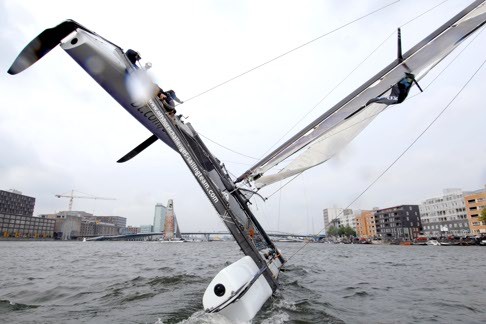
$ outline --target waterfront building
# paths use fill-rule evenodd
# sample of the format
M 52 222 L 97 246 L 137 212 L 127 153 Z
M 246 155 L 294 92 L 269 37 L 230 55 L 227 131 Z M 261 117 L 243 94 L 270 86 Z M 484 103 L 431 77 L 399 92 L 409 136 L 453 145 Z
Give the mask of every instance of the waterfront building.
M 359 211 L 354 211 L 350 213 L 346 212 L 340 217 L 341 221 L 340 222 L 342 227 L 349 227 L 356 231 L 356 216 Z
M 423 229 L 424 234 L 430 237 L 437 237 L 445 235 L 464 235 L 470 233 L 469 224 L 467 217 L 466 207 L 464 197 L 465 193 L 460 189 L 443 189 L 443 196 L 426 199 L 420 206 L 420 212 Z
M 23 195 L 20 191 L 15 190 L 5 191 L 0 189 L 0 234 L 2 238 L 36 238 L 54 238 L 54 231 L 55 221 L 51 219 L 44 219 L 36 217 L 33 217 L 33 213 L 35 205 L 35 198 Z
M 153 229 L 153 225 L 141 225 L 140 228 L 140 233 L 147 234 L 145 233 L 150 233 L 154 232 Z
M 415 239 L 419 236 L 422 228 L 420 218 L 419 205 L 402 205 L 398 206 L 376 210 L 374 214 L 377 236 L 387 240 L 392 240 L 407 241 Z
M 343 226 L 350 225 L 352 228 L 353 223 L 355 229 L 355 225 L 354 218 L 352 209 L 334 208 L 327 208 L 323 210 L 324 224 L 326 232 L 327 232 L 330 226 L 338 227 Z
M 159 203 L 158 202 L 155 206 L 154 218 L 153 227 L 153 232 L 157 233 L 165 231 L 164 230 L 166 213 L 167 209 L 163 204 Z
M 119 216 L 96 216 L 96 220 L 104 223 L 108 223 L 113 224 L 117 227 L 119 228 L 123 228 L 127 227 L 127 218 Z
M 93 214 L 82 211 L 61 211 L 55 214 L 58 215 L 62 218 L 68 216 L 76 216 L 81 218 L 82 219 L 93 217 Z
M 120 234 L 120 229 L 125 228 L 126 218 L 118 216 L 98 216 L 82 211 L 62 211 L 55 214 L 40 215 L 40 217 L 54 219 L 55 221 L 55 238 L 65 240 L 76 239 L 79 237 L 102 236 L 111 236 Z
M 23 195 L 21 192 L 13 189 L 9 191 L 0 190 L 0 214 L 9 215 L 16 215 L 33 216 L 34 209 L 35 203 L 35 198 Z
M 80 235 L 81 229 L 81 217 L 73 215 L 69 215 L 61 213 L 55 214 L 42 214 L 37 217 L 41 217 L 39 218 L 53 219 L 55 220 L 54 235 L 55 239 L 67 240 L 76 239 Z
M 173 200 L 169 199 L 167 207 L 165 220 L 164 231 L 164 239 L 167 240 L 172 240 L 174 237 L 175 228 L 174 223 L 174 215 Z
M 373 238 L 377 236 L 376 230 L 375 219 L 375 211 L 379 209 L 377 208 L 371 211 L 369 210 L 363 210 L 358 213 L 355 218 L 357 236 L 360 238 Z
M 109 223 L 114 225 L 118 228 L 121 229 L 126 227 L 127 220 L 125 217 L 117 216 L 96 216 L 91 214 L 85 213 L 86 215 L 82 216 L 82 219 L 97 222 L 105 223 Z
M 121 229 L 126 227 L 126 218 L 118 216 L 98 216 L 82 211 L 62 211 L 53 215 L 56 220 L 56 238 L 63 239 L 74 239 L 82 237 L 107 236 L 119 235 Z M 52 217 L 49 215 L 40 215 L 43 217 Z
M 114 236 L 119 234 L 119 229 L 116 225 L 109 223 L 105 223 L 97 221 L 93 221 L 83 220 L 81 223 L 81 230 L 80 237 L 106 236 Z
M 0 232 L 3 238 L 47 238 L 52 239 L 54 236 L 55 219 L 45 219 L 37 217 L 20 215 L 12 215 L 0 213 Z
M 122 234 L 139 234 L 141 230 L 141 228 L 140 227 L 130 226 L 126 226 L 128 227 L 124 228 Z
M 486 234 L 486 221 L 480 222 L 479 218 L 481 214 L 482 210 L 486 209 L 486 185 L 485 188 L 480 190 L 475 191 L 468 194 L 464 196 L 469 225 L 470 227 L 471 234 L 478 235 L 482 235 Z
M 151 232 L 156 233 L 165 233 L 167 226 L 167 231 L 172 232 L 175 237 L 179 238 L 181 237 L 179 225 L 177 220 L 177 216 L 172 212 L 173 217 L 167 221 L 168 208 L 164 205 L 158 202 L 155 206 L 154 219 L 154 223 Z M 169 234 L 165 234 L 166 237 L 174 237 Z M 144 231 L 148 231 L 148 227 L 144 227 Z M 169 204 L 172 204 L 172 200 L 169 200 Z

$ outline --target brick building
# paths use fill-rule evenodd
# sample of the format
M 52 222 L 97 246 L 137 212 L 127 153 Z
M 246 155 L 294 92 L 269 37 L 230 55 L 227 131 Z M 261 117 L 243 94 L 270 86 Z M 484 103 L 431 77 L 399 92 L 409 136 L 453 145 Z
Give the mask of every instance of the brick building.
M 482 210 L 486 209 L 486 186 L 485 189 L 476 191 L 464 197 L 469 225 L 472 235 L 486 235 L 486 222 L 482 222 L 479 220 Z

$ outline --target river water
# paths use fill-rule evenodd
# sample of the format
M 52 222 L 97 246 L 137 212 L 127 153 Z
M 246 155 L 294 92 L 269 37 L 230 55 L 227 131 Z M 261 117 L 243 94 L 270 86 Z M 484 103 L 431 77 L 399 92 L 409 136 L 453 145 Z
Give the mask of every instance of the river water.
M 149 242 L 25 242 L 0 241 L 0 323 L 228 323 L 221 316 L 203 313 L 202 308 L 202 297 L 206 287 L 219 270 L 243 256 L 234 242 L 216 242 L 169 244 Z M 486 267 L 486 247 L 398 246 L 309 244 L 298 254 L 290 260 L 280 278 L 282 287 L 264 306 L 252 323 L 486 323 L 486 283 L 484 271 Z M 299 243 L 281 243 L 277 245 L 287 258 L 303 245 Z

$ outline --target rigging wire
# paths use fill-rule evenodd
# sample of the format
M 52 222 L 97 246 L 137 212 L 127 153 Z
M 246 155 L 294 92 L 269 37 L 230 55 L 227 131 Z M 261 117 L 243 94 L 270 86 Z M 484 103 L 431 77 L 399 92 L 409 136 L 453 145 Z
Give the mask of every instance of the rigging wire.
M 344 82 L 365 62 L 396 32 L 394 31 L 387 36 L 373 51 L 369 53 L 365 59 L 360 62 L 357 66 L 327 93 L 324 97 L 320 99 L 318 103 L 316 104 L 303 116 L 284 134 L 261 156 L 264 156 L 278 143 L 287 135 L 304 119 L 313 111 L 335 90 Z M 262 158 L 255 158 L 239 152 L 233 150 L 223 145 L 218 143 L 199 133 L 203 137 L 217 145 L 239 155 L 254 159 L 255 160 L 259 160 Z M 288 184 L 287 182 L 284 186 Z
M 436 8 L 449 1 L 450 0 L 445 0 L 431 8 L 415 17 L 403 24 L 399 27 L 403 27 L 414 21 L 419 18 L 428 13 Z
M 304 176 L 300 179 L 302 179 L 302 185 L 304 198 L 306 209 L 306 217 L 307 227 L 309 227 L 309 204 L 306 189 L 305 183 L 306 184 L 305 180 L 305 176 Z M 313 227 L 310 232 L 314 232 Z
M 263 154 L 261 158 L 264 156 L 284 138 L 303 120 L 312 112 L 330 95 L 343 83 L 358 69 L 379 49 L 383 46 L 386 41 L 396 33 L 396 31 L 393 31 L 373 50 L 350 72 L 337 84 L 322 98 L 305 114 L 284 134 Z M 405 26 L 426 14 L 443 4 L 450 0 L 444 0 L 444 1 L 425 11 L 401 25 L 400 28 Z
M 435 123 L 445 112 L 452 104 L 456 99 L 463 91 L 486 63 L 486 58 L 473 74 L 455 95 L 443 109 L 439 113 L 426 127 L 405 149 L 388 167 L 384 170 L 350 203 L 343 209 L 348 209 L 352 205 L 368 191 L 377 181 L 381 179 L 383 175 L 395 165 L 413 146 L 417 142 Z M 303 249 L 311 242 L 307 242 L 287 259 L 287 262 Z M 316 235 L 316 236 L 323 232 L 325 228 L 322 228 Z
M 484 26 L 464 47 L 438 74 L 435 78 L 424 87 L 424 91 L 430 87 L 442 74 L 451 64 L 455 62 L 455 61 L 474 41 L 486 28 Z M 347 130 L 359 124 L 375 117 L 379 114 L 385 110 L 371 115 L 353 124 L 349 125 L 349 127 L 343 129 L 335 133 L 324 139 L 325 141 L 329 138 Z M 296 178 L 303 173 L 301 172 L 278 189 L 267 197 L 265 198 L 268 199 L 276 193 L 281 190 Z M 409 100 L 421 94 L 423 92 L 420 92 L 407 99 Z M 441 3 L 449 1 L 447 0 Z
M 261 156 L 264 156 L 284 138 L 303 120 L 312 112 L 331 94 L 343 83 L 360 67 L 391 37 L 395 32 L 392 32 L 363 60 L 350 72 L 337 84 L 323 97 L 305 114 L 284 134 Z
M 425 91 L 427 89 L 441 76 L 444 71 L 446 71 L 449 66 L 453 63 L 454 63 L 457 58 L 472 44 L 477 37 L 479 37 L 486 27 L 483 27 L 464 47 L 439 73 L 433 78 L 431 82 L 430 82 L 425 86 L 423 90 Z M 414 98 L 422 93 L 423 92 L 418 92 L 409 98 L 408 100 Z
M 364 15 L 357 18 L 338 27 L 315 38 L 281 54 L 252 68 L 233 77 L 210 88 L 204 91 L 185 100 L 184 99 L 184 103 L 189 101 L 205 94 L 228 83 L 237 79 L 264 66 L 277 60 L 314 42 L 322 38 L 338 31 L 358 21 L 370 16 L 391 6 L 399 2 L 401 0 L 396 0 Z
M 236 151 L 229 148 L 221 144 L 220 144 L 213 140 L 200 133 L 197 133 L 201 136 L 213 143 L 225 149 L 234 153 L 245 157 L 250 158 L 254 160 L 258 160 L 258 158 L 253 157 Z
M 289 184 L 303 173 L 302 171 L 301 173 L 300 173 L 296 175 L 291 179 L 285 183 L 285 184 L 280 187 L 275 191 L 267 197 L 266 198 L 267 200 L 273 196 L 275 194 L 280 191 L 286 186 Z
M 331 94 L 343 83 L 361 66 L 392 36 L 396 33 L 393 31 L 363 60 L 347 75 L 337 84 L 321 99 L 284 134 L 261 156 L 265 155 L 293 129 L 313 111 Z M 273 61 L 293 51 L 340 29 L 367 16 L 363 16 L 326 34 L 319 36 L 319 37 L 273 59 Z M 233 150 L 199 133 L 203 137 L 215 144 L 227 150 L 239 155 L 256 160 L 260 159 Z M 403 27 L 433 10 L 449 0 L 445 0 L 404 23 L 399 27 Z M 271 62 L 271 60 L 246 72 L 226 81 L 220 84 L 220 86 L 233 80 L 262 66 Z M 211 90 L 216 88 L 216 86 L 198 95 L 186 100 L 187 101 L 210 91 Z M 375 11 L 367 15 L 370 15 L 395 3 L 390 3 L 390 4 Z

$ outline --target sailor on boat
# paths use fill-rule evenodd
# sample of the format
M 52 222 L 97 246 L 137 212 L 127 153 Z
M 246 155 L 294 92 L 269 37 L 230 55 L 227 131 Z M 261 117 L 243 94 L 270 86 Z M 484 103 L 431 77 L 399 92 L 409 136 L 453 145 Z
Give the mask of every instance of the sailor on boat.
M 157 96 L 170 116 L 174 116 L 175 112 L 176 113 L 174 101 L 179 103 L 180 104 L 184 103 L 176 96 L 175 91 L 171 90 L 165 91 L 157 85 Z

